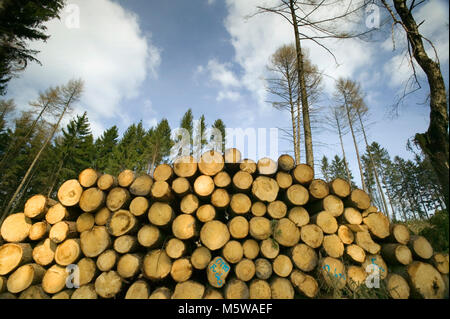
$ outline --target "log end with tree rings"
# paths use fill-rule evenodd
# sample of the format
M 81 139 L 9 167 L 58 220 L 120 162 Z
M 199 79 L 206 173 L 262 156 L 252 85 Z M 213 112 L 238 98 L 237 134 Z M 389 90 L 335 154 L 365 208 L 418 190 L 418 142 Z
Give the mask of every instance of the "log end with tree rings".
M 57 193 L 57 195 L 59 202 L 63 205 L 67 207 L 74 206 L 79 203 L 83 190 L 82 186 L 80 184 L 77 179 L 73 179 L 65 182 L 61 185 Z
M 349 196 L 351 192 L 351 187 L 349 183 L 345 180 L 341 178 L 337 178 L 335 179 L 329 183 L 330 193 L 331 193 L 341 198 L 345 198 Z
M 121 187 L 127 188 L 128 187 L 132 184 L 136 177 L 134 172 L 132 170 L 126 169 L 119 173 L 118 178 L 118 185 Z
M 304 164 L 298 164 L 292 171 L 292 175 L 294 179 L 296 182 L 304 185 L 308 185 L 314 178 L 314 172 L 310 165 Z
M 285 172 L 288 172 L 292 170 L 295 166 L 295 161 L 292 156 L 291 156 L 287 154 L 283 154 L 281 155 L 280 155 L 277 162 L 278 164 L 278 168 Z
M 89 188 L 94 186 L 97 182 L 98 178 L 100 177 L 100 173 L 95 170 L 91 168 L 85 168 L 78 176 L 78 180 L 81 186 L 85 188 Z
M 173 168 L 175 173 L 178 177 L 182 177 L 189 178 L 195 175 L 197 171 L 198 167 L 197 161 L 191 156 L 187 155 L 188 156 L 183 156 L 179 157 L 174 161 Z
M 224 167 L 224 159 L 221 153 L 218 152 L 213 150 L 211 150 L 202 154 L 202 155 L 198 164 L 198 168 L 200 172 L 204 175 L 211 176 L 213 176 L 220 172 Z

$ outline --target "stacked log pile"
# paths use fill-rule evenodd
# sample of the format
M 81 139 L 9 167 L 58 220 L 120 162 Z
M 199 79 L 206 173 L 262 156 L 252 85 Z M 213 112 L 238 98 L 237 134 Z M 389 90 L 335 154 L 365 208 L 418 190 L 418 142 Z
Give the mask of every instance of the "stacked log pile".
M 296 165 L 290 155 L 281 155 L 277 161 L 267 158 L 257 161 L 242 159 L 238 149 L 229 149 L 223 154 L 213 151 L 205 152 L 198 162 L 191 156 L 180 157 L 172 165 L 164 164 L 157 166 L 152 177 L 148 175 L 137 176 L 130 170 L 122 171 L 117 177 L 87 169 L 81 172 L 78 179 L 68 180 L 59 187 L 56 201 L 37 194 L 27 200 L 24 211 L 7 216 L 0 228 L 0 298 L 61 298 L 70 299 L 109 298 L 149 299 L 186 298 L 240 298 L 265 299 L 272 298 L 323 297 L 331 289 L 354 292 L 360 289 L 382 289 L 367 287 L 377 273 L 389 298 L 448 298 L 449 254 L 436 253 L 425 238 L 411 234 L 405 225 L 390 223 L 387 217 L 371 204 L 369 196 L 362 190 L 352 189 L 344 179 L 336 179 L 329 183 L 314 177 L 313 169 L 305 164 Z

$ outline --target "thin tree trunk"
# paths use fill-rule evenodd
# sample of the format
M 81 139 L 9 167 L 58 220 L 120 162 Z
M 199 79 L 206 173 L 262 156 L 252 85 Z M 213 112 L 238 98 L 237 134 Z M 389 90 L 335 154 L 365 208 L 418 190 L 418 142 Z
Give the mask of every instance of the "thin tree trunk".
M 157 149 L 153 152 L 152 161 L 150 165 L 149 164 L 148 173 L 149 175 L 153 176 L 153 171 L 154 173 L 156 159 L 158 151 L 158 147 L 155 148 Z
M 337 123 L 338 132 L 340 140 L 344 162 L 345 167 L 347 175 L 347 177 L 349 185 L 351 185 L 351 179 L 350 172 L 348 167 L 345 153 L 344 146 L 343 142 L 341 129 L 338 117 L 337 118 L 337 114 L 335 114 L 336 123 Z
M 55 186 L 59 176 L 59 174 L 62 168 L 64 163 L 64 159 L 62 160 L 61 160 L 58 166 L 58 168 L 54 176 L 51 187 L 49 189 L 47 196 L 48 197 L 50 198 L 52 192 Z
M 290 110 L 291 114 L 292 128 L 293 134 L 294 154 L 296 165 L 300 164 L 299 157 L 297 146 L 298 146 L 297 141 L 297 136 L 295 118 L 295 113 L 293 104 L 291 103 Z
M 303 63 L 303 57 L 298 29 L 298 25 L 297 18 L 295 12 L 294 1 L 290 0 L 290 8 L 294 30 L 295 39 L 297 54 L 297 63 L 298 79 L 300 91 L 299 97 L 301 98 L 302 109 L 303 115 L 303 121 L 305 144 L 306 161 L 314 170 L 314 163 L 313 150 L 311 129 L 309 111 L 309 107 L 305 79 Z
M 301 161 L 301 110 L 299 100 L 297 100 L 297 106 L 296 104 L 297 110 L 297 146 L 296 144 L 298 155 L 298 165 Z

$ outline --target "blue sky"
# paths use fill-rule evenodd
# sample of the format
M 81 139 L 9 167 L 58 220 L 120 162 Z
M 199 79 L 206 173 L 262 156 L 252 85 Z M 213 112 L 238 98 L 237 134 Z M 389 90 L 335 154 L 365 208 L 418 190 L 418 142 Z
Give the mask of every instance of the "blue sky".
M 122 133 L 130 123 L 142 120 L 147 129 L 163 118 L 167 118 L 174 129 L 187 109 L 192 108 L 196 119 L 204 114 L 209 125 L 220 117 L 230 128 L 289 128 L 289 113 L 275 110 L 266 102 L 269 98 L 265 90 L 266 66 L 270 56 L 279 46 L 293 41 L 293 35 L 289 25 L 280 17 L 273 15 L 259 15 L 250 19 L 244 18 L 256 11 L 256 5 L 276 2 L 276 0 L 186 0 L 163 1 L 128 0 L 99 0 L 93 1 L 73 0 L 63 13 L 61 19 L 48 22 L 48 31 L 51 37 L 46 43 L 33 43 L 32 47 L 41 51 L 38 57 L 43 66 L 32 64 L 16 79 L 11 82 L 7 98 L 14 98 L 21 109 L 28 109 L 27 102 L 35 98 L 38 92 L 50 86 L 61 84 L 74 77 L 82 77 L 86 83 L 86 91 L 75 112 L 87 111 L 92 125 L 93 133 L 97 136 L 106 128 L 116 124 Z M 428 94 L 426 83 L 422 82 L 423 89 L 407 98 L 399 109 L 399 116 L 394 118 L 388 116 L 396 99 L 411 74 L 411 68 L 403 57 L 405 41 L 402 30 L 394 30 L 395 51 L 392 46 L 390 24 L 375 32 L 378 41 L 361 41 L 356 39 L 341 41 L 330 40 L 325 43 L 336 55 L 339 65 L 322 49 L 310 42 L 304 42 L 312 60 L 326 76 L 323 81 L 323 95 L 316 107 L 325 108 L 333 103 L 334 78 L 349 77 L 361 83 L 371 114 L 368 130 L 370 140 L 378 141 L 393 156 L 412 157 L 405 147 L 407 139 L 416 133 L 425 131 L 428 125 L 428 111 L 426 105 L 420 105 Z M 448 84 L 448 1 L 430 0 L 417 9 L 417 21 L 426 20 L 421 27 L 422 32 L 436 44 L 446 82 Z M 335 133 L 318 129 L 312 139 L 316 143 L 315 158 L 318 164 L 323 154 L 331 157 L 340 153 L 339 139 Z M 352 139 L 348 134 L 345 138 L 346 150 L 354 176 L 358 176 Z M 367 16 L 361 15 L 358 20 L 342 23 L 342 27 L 366 28 L 365 23 Z M 292 150 L 279 131 L 278 150 L 280 154 Z M 386 12 L 380 11 L 380 18 L 386 17 Z M 321 119 L 315 126 L 324 126 Z M 70 23 L 78 18 L 79 25 Z M 319 11 L 318 16 L 330 13 Z M 361 136 L 358 143 L 364 148 Z M 423 80 L 423 74 L 419 72 L 419 79 Z M 338 7 L 330 9 L 339 11 Z

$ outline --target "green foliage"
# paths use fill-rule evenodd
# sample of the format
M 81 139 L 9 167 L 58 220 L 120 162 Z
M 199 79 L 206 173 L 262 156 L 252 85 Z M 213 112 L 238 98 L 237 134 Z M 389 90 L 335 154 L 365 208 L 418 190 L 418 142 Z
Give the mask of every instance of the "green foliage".
M 428 227 L 423 228 L 420 232 L 420 234 L 429 240 L 431 244 L 435 251 L 444 252 L 448 253 L 449 249 L 449 214 L 445 211 L 437 211 L 430 219 Z
M 118 129 L 115 125 L 110 128 L 103 132 L 103 133 L 95 142 L 96 156 L 93 165 L 96 170 L 100 171 L 104 171 L 107 167 L 108 163 L 108 159 L 109 159 L 114 149 L 118 143 Z
M 218 130 L 221 134 L 221 143 L 217 143 L 217 145 L 215 145 L 214 149 L 220 152 L 224 152 L 225 151 L 226 139 L 226 127 L 224 123 L 221 119 L 217 119 L 212 126 L 213 128 Z M 218 137 L 212 136 L 211 139 L 216 141 L 216 138 Z

